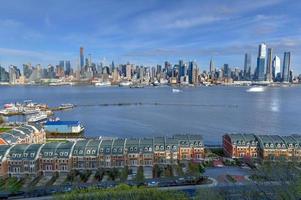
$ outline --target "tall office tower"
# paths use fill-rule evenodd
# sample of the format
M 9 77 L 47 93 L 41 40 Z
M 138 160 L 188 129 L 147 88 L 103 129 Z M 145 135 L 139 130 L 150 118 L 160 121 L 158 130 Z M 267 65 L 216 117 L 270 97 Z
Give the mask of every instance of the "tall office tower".
M 26 79 L 30 79 L 29 78 L 32 73 L 33 69 L 31 65 L 32 64 L 23 64 L 23 74 Z
M 71 71 L 71 65 L 70 61 L 66 60 L 68 61 L 65 61 L 65 75 L 70 76 L 72 72 L 71 73 L 72 69 Z
M 257 67 L 255 73 L 255 80 L 258 81 L 264 81 L 265 79 L 264 73 L 265 69 L 266 52 L 266 45 L 267 44 L 263 43 L 259 45 L 259 49 L 257 61 Z
M 84 48 L 82 47 L 80 47 L 80 70 L 83 71 L 85 70 L 83 70 L 84 68 Z
M 179 79 L 183 76 L 185 76 L 185 66 L 183 60 L 179 60 L 179 75 L 178 79 L 181 80 Z
M 290 80 L 290 56 L 291 58 L 290 54 L 291 56 L 290 52 L 284 52 L 283 68 L 282 69 L 282 81 L 285 82 L 289 82 Z
M 21 75 L 21 73 L 19 69 L 15 66 L 11 65 L 9 68 L 9 80 L 10 84 L 15 84 L 17 83 L 17 79 L 19 79 Z
M 273 81 L 273 77 L 272 62 L 272 48 L 268 48 L 267 53 L 267 58 L 266 73 L 266 81 L 271 82 Z
M 190 61 L 192 62 L 189 62 L 188 71 L 188 78 L 189 84 L 195 84 L 194 76 L 195 70 L 193 69 L 197 68 L 196 63 L 194 61 Z
M 127 64 L 126 67 L 126 78 L 127 80 L 131 80 L 132 76 L 132 65 L 131 64 Z
M 223 77 L 228 78 L 232 77 L 231 76 L 230 69 L 228 64 L 224 64 L 223 71 Z
M 215 68 L 212 58 L 210 59 L 209 70 L 210 74 L 213 74 L 215 70 Z
M 280 81 L 281 79 L 281 68 L 280 70 L 281 66 L 280 59 L 278 56 L 275 56 L 273 59 L 272 64 L 272 68 L 273 80 L 276 81 Z
M 9 74 L 5 69 L 5 68 L 0 66 L 0 82 L 8 82 L 9 80 Z
M 247 53 L 245 55 L 244 64 L 244 68 L 243 77 L 244 75 L 243 79 L 246 80 L 250 80 L 251 78 L 251 54 Z

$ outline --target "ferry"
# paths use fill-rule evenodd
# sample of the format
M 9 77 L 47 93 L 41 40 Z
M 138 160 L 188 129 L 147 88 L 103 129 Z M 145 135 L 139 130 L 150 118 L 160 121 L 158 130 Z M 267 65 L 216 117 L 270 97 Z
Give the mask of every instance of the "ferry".
M 254 86 L 256 87 L 252 87 L 247 90 L 247 92 L 264 92 L 265 90 L 265 88 L 261 86 Z
M 61 104 L 59 107 L 60 110 L 66 109 L 70 109 L 76 107 L 74 105 L 69 103 L 70 104 Z
M 31 116 L 30 116 L 27 121 L 30 123 L 34 123 L 43 121 L 47 120 L 48 117 L 46 113 L 42 112 L 39 113 Z
M 96 81 L 95 86 L 100 87 L 106 87 L 111 86 L 111 82 L 107 81 L 108 82 L 97 82 Z
M 172 91 L 174 93 L 178 93 L 183 92 L 179 89 L 173 88 Z

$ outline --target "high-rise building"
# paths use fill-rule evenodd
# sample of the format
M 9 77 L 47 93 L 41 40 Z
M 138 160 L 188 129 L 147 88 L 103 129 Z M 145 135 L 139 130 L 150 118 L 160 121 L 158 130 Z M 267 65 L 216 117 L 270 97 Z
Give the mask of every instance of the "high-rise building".
M 282 74 L 282 81 L 285 82 L 289 82 L 290 80 L 290 56 L 291 58 L 290 54 L 291 56 L 290 52 L 285 52 L 284 55 L 283 63 Z
M 212 58 L 210 59 L 209 70 L 210 74 L 213 74 L 215 70 L 215 68 Z
M 127 80 L 131 80 L 132 76 L 132 65 L 131 64 L 127 64 L 126 67 L 126 78 Z
M 271 82 L 273 81 L 273 77 L 272 62 L 272 48 L 268 48 L 267 53 L 267 58 L 266 73 L 266 81 Z
M 189 62 L 188 71 L 188 80 L 189 84 L 195 84 L 195 75 L 194 77 L 195 70 L 197 67 L 195 62 L 194 61 L 190 61 L 192 62 Z
M 259 45 L 259 49 L 257 61 L 257 67 L 255 73 L 255 80 L 258 81 L 264 81 L 265 79 L 265 73 L 264 75 L 265 68 L 266 52 L 266 45 L 267 44 L 263 43 Z
M 32 64 L 23 64 L 23 74 L 26 79 L 29 79 L 33 71 L 33 69 L 31 65 Z
M 72 72 L 71 68 L 71 64 L 69 60 L 65 61 L 65 75 L 70 76 Z
M 5 68 L 0 66 L 0 82 L 9 82 L 9 74 L 5 69 Z
M 9 68 L 9 80 L 10 84 L 15 84 L 17 83 L 17 79 L 19 79 L 21 75 L 21 73 L 19 69 L 15 66 L 11 65 Z
M 223 77 L 228 78 L 232 77 L 231 76 L 231 71 L 228 64 L 224 64 L 223 71 Z
M 273 59 L 272 63 L 272 67 L 273 79 L 275 81 L 281 81 L 281 68 L 280 64 L 281 66 L 280 58 L 277 56 L 276 55 Z
M 84 48 L 82 47 L 80 47 L 80 67 L 81 71 L 85 71 L 83 70 L 84 68 Z
M 245 54 L 244 65 L 244 73 L 243 77 L 244 75 L 244 80 L 250 80 L 251 78 L 251 54 L 247 53 Z

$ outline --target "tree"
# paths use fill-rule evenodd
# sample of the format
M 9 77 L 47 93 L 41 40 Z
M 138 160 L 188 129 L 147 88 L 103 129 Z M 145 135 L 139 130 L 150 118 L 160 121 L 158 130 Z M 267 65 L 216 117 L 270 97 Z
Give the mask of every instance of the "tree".
M 114 181 L 119 177 L 120 173 L 118 169 L 116 168 L 112 168 L 114 169 L 110 170 L 108 175 L 109 175 L 110 180 Z
M 163 172 L 159 165 L 157 164 L 155 164 L 153 168 L 153 177 L 156 178 L 160 178 Z
M 97 181 L 101 181 L 105 173 L 105 170 L 102 168 L 101 168 L 97 170 L 94 176 L 94 177 Z
M 195 176 L 199 176 L 200 174 L 200 170 L 199 163 L 195 163 L 192 161 L 190 161 L 188 165 L 188 173 L 191 175 Z
M 164 173 L 165 177 L 172 177 L 173 175 L 173 169 L 171 165 L 167 165 L 164 169 Z
M 144 175 L 144 171 L 143 166 L 139 166 L 137 171 L 136 178 L 135 178 L 138 183 L 143 183 L 145 179 Z
M 122 170 L 120 176 L 121 181 L 123 182 L 127 180 L 129 172 L 128 166 L 125 166 Z

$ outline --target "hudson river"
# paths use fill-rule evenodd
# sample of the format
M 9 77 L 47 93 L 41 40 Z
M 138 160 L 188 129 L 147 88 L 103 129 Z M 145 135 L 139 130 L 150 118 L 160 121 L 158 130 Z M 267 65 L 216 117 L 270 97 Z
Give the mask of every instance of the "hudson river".
M 29 99 L 41 103 L 46 103 L 52 106 L 57 106 L 63 103 L 70 103 L 78 105 L 75 109 L 55 113 L 62 120 L 80 120 L 86 128 L 85 135 L 92 136 L 143 137 L 168 135 L 180 133 L 191 133 L 202 134 L 206 143 L 221 144 L 221 137 L 224 133 L 237 132 L 263 134 L 276 134 L 283 135 L 301 133 L 301 87 L 273 88 L 266 88 L 265 92 L 255 93 L 246 92 L 247 87 L 211 87 L 183 88 L 181 93 L 173 93 L 171 87 L 127 88 L 112 87 L 108 88 L 102 88 L 91 86 L 76 86 L 54 87 L 34 86 L 18 87 L 1 86 L 0 91 L 0 102 L 1 106 L 6 103 L 15 102 L 22 102 Z

